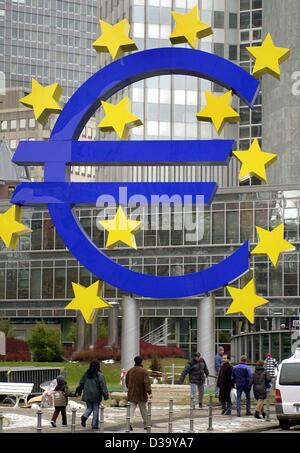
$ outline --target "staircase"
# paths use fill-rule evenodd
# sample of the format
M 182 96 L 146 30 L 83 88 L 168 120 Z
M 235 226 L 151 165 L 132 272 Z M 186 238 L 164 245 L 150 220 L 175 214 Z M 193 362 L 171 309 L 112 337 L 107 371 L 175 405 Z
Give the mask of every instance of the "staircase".
M 164 324 L 153 330 L 141 338 L 142 341 L 155 345 L 162 345 L 166 346 L 167 344 L 167 339 L 170 334 L 168 331 L 168 320 L 166 319 Z

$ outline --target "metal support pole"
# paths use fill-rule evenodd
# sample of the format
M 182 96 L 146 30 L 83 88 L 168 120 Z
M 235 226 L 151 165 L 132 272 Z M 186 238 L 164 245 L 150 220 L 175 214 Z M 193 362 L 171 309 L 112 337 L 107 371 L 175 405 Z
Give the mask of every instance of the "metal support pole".
M 0 412 L 0 434 L 3 430 L 3 422 L 4 416 L 2 412 Z
M 127 404 L 126 420 L 126 428 L 125 432 L 128 433 L 130 432 L 130 404 Z
M 151 433 L 151 415 L 152 403 L 150 399 L 148 402 L 147 420 L 147 433 Z
M 169 402 L 169 414 L 168 431 L 170 433 L 172 433 L 173 427 L 173 399 L 170 399 Z
M 212 423 L 213 421 L 213 414 L 212 399 L 212 395 L 210 395 L 209 398 L 209 423 L 207 431 L 213 431 Z
M 42 432 L 42 411 L 40 408 L 37 412 L 37 432 L 40 433 Z
M 194 405 L 194 398 L 191 397 L 190 402 L 190 431 L 191 433 L 194 432 L 194 410 L 195 406 Z
M 171 373 L 172 373 L 171 378 L 171 384 L 174 385 L 175 381 L 175 365 L 174 363 L 172 364 Z
M 76 414 L 77 410 L 76 408 L 72 408 L 72 412 L 71 425 L 71 433 L 74 433 L 75 432 L 76 420 Z
M 102 403 L 100 406 L 100 432 L 104 432 L 104 406 Z
M 270 401 L 268 396 L 266 404 L 266 422 L 270 422 Z

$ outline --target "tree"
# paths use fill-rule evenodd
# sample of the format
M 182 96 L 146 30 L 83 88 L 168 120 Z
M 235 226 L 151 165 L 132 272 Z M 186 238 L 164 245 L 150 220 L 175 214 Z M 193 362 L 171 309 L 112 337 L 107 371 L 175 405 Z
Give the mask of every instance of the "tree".
M 33 361 L 43 362 L 47 362 L 62 361 L 63 350 L 61 342 L 60 332 L 53 328 L 48 326 L 43 322 L 38 322 L 29 332 L 29 336 L 28 343 L 31 349 L 33 356 Z
M 4 332 L 4 333 L 6 337 L 14 337 L 14 330 L 9 320 L 10 319 L 0 318 L 0 331 Z

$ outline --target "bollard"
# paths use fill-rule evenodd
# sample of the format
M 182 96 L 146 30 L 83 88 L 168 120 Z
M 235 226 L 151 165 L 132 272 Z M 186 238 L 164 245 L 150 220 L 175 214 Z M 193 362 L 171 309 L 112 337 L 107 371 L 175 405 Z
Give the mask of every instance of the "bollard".
M 0 412 L 0 433 L 3 432 L 3 422 L 4 416 L 2 412 Z
M 190 402 L 190 431 L 191 433 L 194 432 L 194 414 L 195 404 L 194 399 L 195 398 L 191 397 Z
M 173 399 L 170 399 L 169 402 L 169 414 L 168 431 L 170 433 L 172 433 L 173 425 Z
M 102 403 L 100 406 L 100 432 L 104 432 L 104 406 Z
M 151 415 L 152 403 L 150 399 L 148 402 L 147 420 L 147 433 L 151 433 Z
M 71 433 L 74 433 L 75 432 L 76 420 L 76 415 L 77 409 L 73 407 L 71 410 L 72 410 L 71 427 Z
M 128 433 L 130 432 L 130 404 L 127 404 L 126 420 L 126 428 L 125 432 Z
M 213 414 L 212 399 L 212 395 L 210 395 L 209 398 L 209 423 L 207 431 L 213 431 L 212 423 L 213 419 Z
M 270 418 L 270 402 L 268 397 L 267 401 L 266 416 L 266 422 L 270 422 L 271 421 Z
M 37 414 L 37 432 L 40 433 L 42 432 L 42 410 L 40 409 L 38 409 Z

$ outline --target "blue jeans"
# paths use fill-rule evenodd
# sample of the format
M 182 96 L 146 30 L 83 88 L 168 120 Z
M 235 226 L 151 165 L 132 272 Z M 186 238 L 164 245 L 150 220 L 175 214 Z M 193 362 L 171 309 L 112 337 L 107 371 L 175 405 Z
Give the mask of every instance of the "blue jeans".
M 87 401 L 86 403 L 87 407 L 83 415 L 86 419 L 93 413 L 92 424 L 92 428 L 97 429 L 98 429 L 99 425 L 99 402 L 95 402 Z
M 204 384 L 200 384 L 192 383 L 190 384 L 191 388 L 191 396 L 194 402 L 195 402 L 197 389 L 198 389 L 199 404 L 202 404 L 203 400 L 204 392 Z
M 251 410 L 251 409 L 250 390 L 247 388 L 243 388 L 245 389 L 240 389 L 242 390 L 237 389 L 237 397 L 236 402 L 237 414 L 241 415 L 241 397 L 243 392 L 245 393 L 246 401 L 246 415 L 250 414 Z

